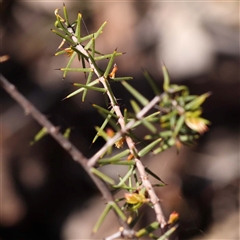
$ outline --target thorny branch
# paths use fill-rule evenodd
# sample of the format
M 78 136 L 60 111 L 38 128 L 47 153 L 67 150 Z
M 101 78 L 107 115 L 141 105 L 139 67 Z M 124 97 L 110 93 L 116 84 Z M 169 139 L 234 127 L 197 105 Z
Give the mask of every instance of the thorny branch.
M 0 85 L 24 110 L 26 114 L 30 114 L 41 126 L 46 128 L 48 132 L 60 145 L 64 149 L 70 154 L 73 159 L 77 162 L 84 168 L 99 190 L 107 202 L 115 202 L 112 195 L 109 190 L 105 183 L 102 181 L 91 172 L 92 167 L 87 164 L 87 160 L 77 148 L 67 139 L 59 132 L 58 128 L 51 123 L 40 111 L 21 94 L 14 85 L 9 82 L 1 73 L 0 76 Z M 124 221 L 116 214 L 118 220 L 120 225 L 127 231 L 132 231 L 126 222 Z M 131 239 L 137 239 L 136 237 Z
M 148 176 L 142 163 L 136 154 L 138 151 L 135 146 L 135 144 L 131 137 L 126 135 L 125 139 L 129 149 L 133 156 L 135 156 L 135 160 L 136 166 L 139 172 L 143 185 L 146 189 L 148 193 L 150 200 L 153 205 L 155 211 L 156 217 L 162 229 L 163 229 L 166 224 L 166 221 L 164 216 L 160 205 L 159 200 L 153 188 L 151 183 L 148 179 Z M 75 48 L 80 52 L 87 57 L 90 66 L 93 70 L 106 90 L 112 107 L 118 117 L 118 122 L 121 127 L 122 132 L 120 132 L 120 136 L 128 130 L 132 124 L 132 123 L 126 128 L 123 115 L 118 104 L 117 105 L 115 97 L 110 94 L 108 86 L 106 86 L 106 81 L 109 81 L 105 77 L 100 75 L 92 61 L 88 53 L 81 44 L 78 43 L 78 40 L 74 33 L 73 29 L 70 27 L 68 27 L 68 31 L 72 34 L 72 39 L 76 44 Z M 101 149 L 99 154 L 99 152 L 90 160 L 89 165 L 92 166 L 94 165 L 103 151 Z M 147 105 L 141 114 L 144 113 L 143 116 L 146 112 L 146 110 L 151 110 Z M 158 102 L 160 97 L 156 97 L 154 100 L 154 104 L 152 107 Z M 106 143 L 105 147 L 113 144 L 113 140 L 109 139 L 110 143 Z M 113 139 L 116 139 L 119 134 Z

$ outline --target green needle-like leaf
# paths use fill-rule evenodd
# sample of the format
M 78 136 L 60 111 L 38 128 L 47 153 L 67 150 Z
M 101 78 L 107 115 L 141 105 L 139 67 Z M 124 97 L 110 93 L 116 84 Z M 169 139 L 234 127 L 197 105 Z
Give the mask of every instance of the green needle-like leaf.
M 75 44 L 73 40 L 67 36 L 53 29 L 52 28 L 52 32 L 56 34 L 67 41 L 71 44 L 74 45 Z
M 127 156 L 130 152 L 130 151 L 131 150 L 127 149 L 123 151 L 118 154 L 117 154 L 114 156 L 110 158 L 107 158 L 99 159 L 98 162 L 100 164 L 113 163 L 118 161 L 122 158 Z
M 137 113 L 141 110 L 139 106 L 136 102 L 137 101 L 131 100 L 130 99 L 130 103 L 135 113 Z
M 92 39 L 93 35 L 94 34 L 90 34 L 81 38 L 81 42 L 84 42 L 88 40 Z
M 150 132 L 155 133 L 157 132 L 157 128 L 150 122 L 145 118 L 141 119 L 143 120 L 140 120 L 142 123 Z
M 178 225 L 174 226 L 171 228 L 159 238 L 156 240 L 165 240 L 169 239 L 169 238 L 173 232 L 177 229 L 178 226 L 176 226 Z
M 147 99 L 134 88 L 131 85 L 124 81 L 121 81 L 121 82 L 126 89 L 144 106 L 145 106 L 150 102 Z
M 101 56 L 95 56 L 94 59 L 96 61 L 100 60 L 107 59 L 111 58 L 112 54 L 108 54 L 104 55 L 101 54 Z M 115 56 L 120 56 L 124 54 L 120 52 L 116 52 Z
M 111 109 L 111 114 L 108 114 L 101 127 L 100 128 L 101 131 L 103 131 L 103 130 L 106 126 L 111 118 L 113 113 L 115 112 L 113 111 L 115 110 Z M 92 142 L 93 143 L 96 141 L 99 136 L 99 132 L 98 131 L 94 138 Z
M 131 80 L 134 78 L 132 77 L 119 77 L 115 78 L 111 78 L 111 80 L 116 81 L 124 81 Z
M 165 65 L 163 65 L 162 68 L 163 73 L 164 81 L 163 87 L 164 91 L 168 92 L 170 83 L 170 79 L 169 76 L 168 71 Z
M 93 36 L 92 42 L 92 46 L 91 50 L 92 56 L 94 59 L 95 53 L 95 39 Z
M 108 132 L 106 132 L 99 127 L 97 125 L 95 128 L 96 132 L 97 130 L 98 135 L 102 137 L 105 141 L 107 141 L 109 137 L 107 133 Z
M 131 177 L 133 171 L 135 167 L 133 166 L 134 165 L 130 166 L 130 168 L 127 173 L 115 187 L 121 187 L 121 185 L 125 183 L 129 177 Z
M 173 132 L 170 130 L 166 130 L 168 131 L 163 131 L 159 133 L 159 136 L 163 138 L 167 138 L 172 136 Z
M 99 110 L 99 112 L 102 112 L 107 114 L 111 114 L 114 118 L 118 119 L 118 116 L 115 114 L 111 112 L 113 111 L 110 111 L 96 104 L 92 104 L 92 106 Z
M 110 164 L 119 165 L 135 165 L 135 161 L 133 160 L 128 160 L 124 161 L 118 161 Z
M 91 168 L 91 172 L 93 173 L 107 183 L 111 184 L 109 185 L 114 185 L 115 183 L 113 179 L 101 172 L 95 168 Z
M 69 60 L 67 64 L 66 68 L 61 68 L 62 71 L 64 71 L 63 75 L 63 79 L 65 78 L 68 71 L 84 72 L 89 72 L 94 71 L 90 68 L 69 68 L 71 65 L 77 54 L 78 53 L 74 51 Z M 86 71 L 83 70 L 86 69 Z
M 159 95 L 161 93 L 159 88 L 158 87 L 156 83 L 153 79 L 151 75 L 145 70 L 144 69 L 143 73 L 148 82 L 152 89 L 155 95 Z
M 128 119 L 128 113 L 126 107 L 124 110 L 124 120 L 125 126 L 128 122 L 127 117 Z
M 108 203 L 105 208 L 98 220 L 93 229 L 93 233 L 96 233 L 104 220 L 112 206 L 110 203 Z
M 152 223 L 146 227 L 140 230 L 135 234 L 137 238 L 143 237 L 144 236 L 158 229 L 160 226 L 159 222 L 154 222 Z
M 68 16 L 67 10 L 65 4 L 63 4 L 63 10 L 64 16 L 66 23 L 67 27 L 71 26 L 70 25 L 69 21 Z
M 53 55 L 58 56 L 62 54 L 66 54 L 66 51 L 64 50 L 62 50 L 57 52 Z
M 60 70 L 64 71 L 65 72 L 93 72 L 93 69 L 91 68 L 61 68 Z
M 123 221 L 127 221 L 125 220 L 127 219 L 125 215 L 118 206 L 115 202 L 110 202 L 110 203 L 112 207 L 118 215 Z
M 185 115 L 181 115 L 179 119 L 178 118 L 177 123 L 173 133 L 173 137 L 176 137 L 181 129 L 184 123 L 185 119 Z
M 195 110 L 200 107 L 202 103 L 206 100 L 206 98 L 210 96 L 211 93 L 208 92 L 208 93 L 203 94 L 200 96 L 196 98 L 189 103 L 185 105 L 185 109 L 188 110 Z
M 153 133 L 155 133 L 157 130 L 155 126 L 151 124 L 153 122 L 155 122 L 159 121 L 159 117 L 156 116 L 159 116 L 160 112 L 158 112 L 160 111 L 156 112 L 147 116 L 144 118 L 135 122 L 134 126 L 133 124 L 133 128 L 134 128 L 143 123 L 143 124 L 147 124 L 145 126 Z M 150 123 L 151 125 L 150 127 Z
M 81 88 L 73 92 L 64 98 L 63 100 L 67 99 L 76 95 L 85 90 L 87 88 Z M 87 85 L 88 86 L 93 86 L 99 83 L 99 80 L 97 79 Z
M 83 84 L 77 83 L 72 84 L 75 86 L 84 88 L 96 91 L 103 92 L 103 93 L 106 92 L 105 88 L 95 87 Z
M 75 36 L 77 37 L 78 41 L 78 43 L 81 43 L 81 24 L 82 16 L 79 12 L 78 15 L 77 22 Z
M 94 72 L 90 72 L 88 75 L 87 82 L 86 80 L 86 85 L 90 85 L 88 84 L 90 83 Z M 88 88 L 84 89 L 82 97 L 82 102 L 84 102 L 87 94 L 88 89 L 86 89 Z M 84 64 L 84 61 L 83 62 Z
M 143 212 L 139 214 L 131 221 L 130 225 L 129 223 L 130 228 L 133 228 L 136 224 L 138 222 L 143 218 L 144 214 Z
M 161 138 L 160 138 L 156 140 L 151 143 L 138 152 L 138 155 L 141 157 L 145 155 L 149 152 L 153 150 L 153 148 L 163 139 Z
M 107 23 L 107 21 L 105 21 L 101 26 L 96 33 L 93 33 L 95 34 L 91 36 L 91 39 L 88 43 L 84 48 L 87 50 L 92 46 L 92 43 L 93 39 L 97 39 L 98 36 L 102 33 L 103 29 Z
M 57 25 L 58 29 L 64 31 L 62 32 L 66 32 L 64 33 L 69 36 L 70 38 L 71 36 L 71 32 L 70 34 L 66 27 L 62 21 L 58 16 L 57 18 Z
M 163 183 L 165 185 L 166 185 L 163 181 L 163 180 L 159 178 L 156 174 L 152 172 L 149 168 L 145 167 L 145 171 L 155 178 L 156 179 Z

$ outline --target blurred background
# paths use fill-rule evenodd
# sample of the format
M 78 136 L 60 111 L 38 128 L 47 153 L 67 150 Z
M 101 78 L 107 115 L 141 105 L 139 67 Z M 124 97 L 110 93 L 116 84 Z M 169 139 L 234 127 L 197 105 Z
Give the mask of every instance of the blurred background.
M 182 148 L 180 154 L 173 148 L 157 156 L 151 156 L 142 161 L 169 185 L 157 191 L 166 217 L 173 211 L 180 212 L 180 226 L 177 233 L 179 239 L 239 239 L 239 89 L 239 2 L 225 2 L 213 1 L 205 2 L 121 1 L 65 1 L 71 21 L 75 21 L 78 11 L 82 13 L 87 28 L 85 32 L 93 32 L 107 19 L 108 23 L 96 44 L 99 51 L 105 53 L 112 53 L 116 47 L 127 54 L 115 59 L 118 66 L 117 76 L 134 76 L 132 84 L 149 99 L 153 96 L 143 76 L 141 68 L 146 68 L 162 86 L 161 67 L 163 60 L 169 70 L 172 82 L 187 85 L 192 93 L 199 94 L 211 91 L 211 95 L 204 105 L 204 117 L 211 121 L 210 131 L 201 138 L 198 145 L 192 148 Z M 34 136 L 41 128 L 30 116 L 26 116 L 23 110 L 0 88 L 1 124 L 0 130 L 1 172 L 1 198 L 0 239 L 52 239 L 98 239 L 102 236 L 108 236 L 118 229 L 114 216 L 109 216 L 97 235 L 91 235 L 91 231 L 104 206 L 104 202 L 97 190 L 80 166 L 69 157 L 51 137 L 47 136 L 32 146 L 28 146 Z M 75 88 L 68 83 L 85 81 L 84 76 L 79 74 L 69 74 L 62 82 L 62 72 L 55 70 L 65 66 L 68 60 L 66 56 L 54 57 L 55 51 L 62 40 L 51 32 L 55 22 L 54 9 L 63 7 L 61 2 L 2 0 L 1 5 L 1 38 L 0 55 L 9 55 L 10 59 L 0 65 L 1 73 L 11 82 L 16 85 L 20 92 L 25 96 L 56 125 L 63 131 L 68 127 L 72 128 L 70 139 L 83 153 L 86 157 L 90 157 L 104 142 L 99 141 L 91 147 L 91 142 L 95 134 L 94 126 L 102 124 L 102 119 L 91 106 L 91 103 L 103 104 L 102 95 L 89 94 L 83 104 L 80 95 L 64 101 L 60 101 Z M 113 87 L 120 102 L 125 105 L 130 98 L 116 82 Z M 149 210 L 139 226 L 144 226 L 155 218 Z M 111 173 L 116 176 L 120 170 L 112 168 Z

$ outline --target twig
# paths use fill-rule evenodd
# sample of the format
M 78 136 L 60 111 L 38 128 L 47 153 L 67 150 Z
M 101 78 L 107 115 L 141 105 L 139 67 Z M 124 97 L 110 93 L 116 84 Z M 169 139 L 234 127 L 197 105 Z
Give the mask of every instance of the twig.
M 73 160 L 77 162 L 84 168 L 99 190 L 107 202 L 114 202 L 113 197 L 105 183 L 103 182 L 91 172 L 91 167 L 88 167 L 87 160 L 77 148 L 67 139 L 59 132 L 57 127 L 52 124 L 37 108 L 32 104 L 17 90 L 15 86 L 8 81 L 1 73 L 0 76 L 0 84 L 5 91 L 23 108 L 26 114 L 31 114 L 36 121 L 42 126 L 46 128 L 48 132 L 60 145 L 64 149 L 72 156 Z M 116 215 L 120 225 L 124 227 L 124 229 L 131 230 L 127 223 L 120 218 L 117 214 Z
M 77 50 L 87 57 L 90 66 L 93 70 L 106 90 L 112 107 L 118 117 L 118 121 L 120 126 L 121 126 L 121 130 L 119 134 L 118 134 L 107 142 L 105 146 L 113 145 L 116 141 L 113 144 L 113 139 L 115 140 L 116 138 L 121 136 L 127 131 L 126 127 L 122 113 L 118 104 L 116 104 L 116 100 L 114 96 L 110 93 L 109 88 L 106 84 L 107 79 L 100 75 L 92 61 L 88 53 L 81 44 L 78 43 L 78 40 L 74 34 L 73 28 L 69 27 L 68 30 L 72 35 L 72 40 L 75 42 L 76 46 L 75 46 Z M 164 216 L 160 205 L 159 200 L 152 186 L 150 181 L 148 179 L 147 174 L 143 165 L 141 161 L 136 156 L 135 158 L 136 166 L 138 170 L 142 180 L 143 186 L 147 189 L 150 200 L 153 205 L 156 215 L 157 220 L 160 224 L 162 230 L 166 224 L 166 221 Z M 138 151 L 137 150 L 134 142 L 130 136 L 126 136 L 126 142 L 131 153 L 135 156 Z M 137 115 L 137 117 L 141 117 L 155 105 L 161 98 L 160 96 L 156 96 L 153 101 L 154 105 L 146 106 L 141 114 Z M 89 166 L 94 166 L 97 160 L 101 155 L 100 153 L 106 152 L 101 149 L 89 162 Z M 133 122 L 129 123 L 132 127 Z

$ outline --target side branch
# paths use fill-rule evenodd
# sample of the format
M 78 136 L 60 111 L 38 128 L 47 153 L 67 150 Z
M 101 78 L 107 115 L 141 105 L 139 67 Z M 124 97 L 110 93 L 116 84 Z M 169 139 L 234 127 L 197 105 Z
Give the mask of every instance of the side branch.
M 87 164 L 88 161 L 76 147 L 58 131 L 58 128 L 51 123 L 36 107 L 32 104 L 18 91 L 14 85 L 9 82 L 1 73 L 0 75 L 0 85 L 24 110 L 26 114 L 31 114 L 32 116 L 41 126 L 46 128 L 48 132 L 60 145 L 64 149 L 70 154 L 72 158 L 76 161 L 84 168 L 99 190 L 107 202 L 114 202 L 114 198 L 112 196 L 105 183 L 103 182 L 91 172 L 91 168 Z M 116 214 L 119 224 L 127 230 L 131 230 L 126 222 L 124 221 Z

